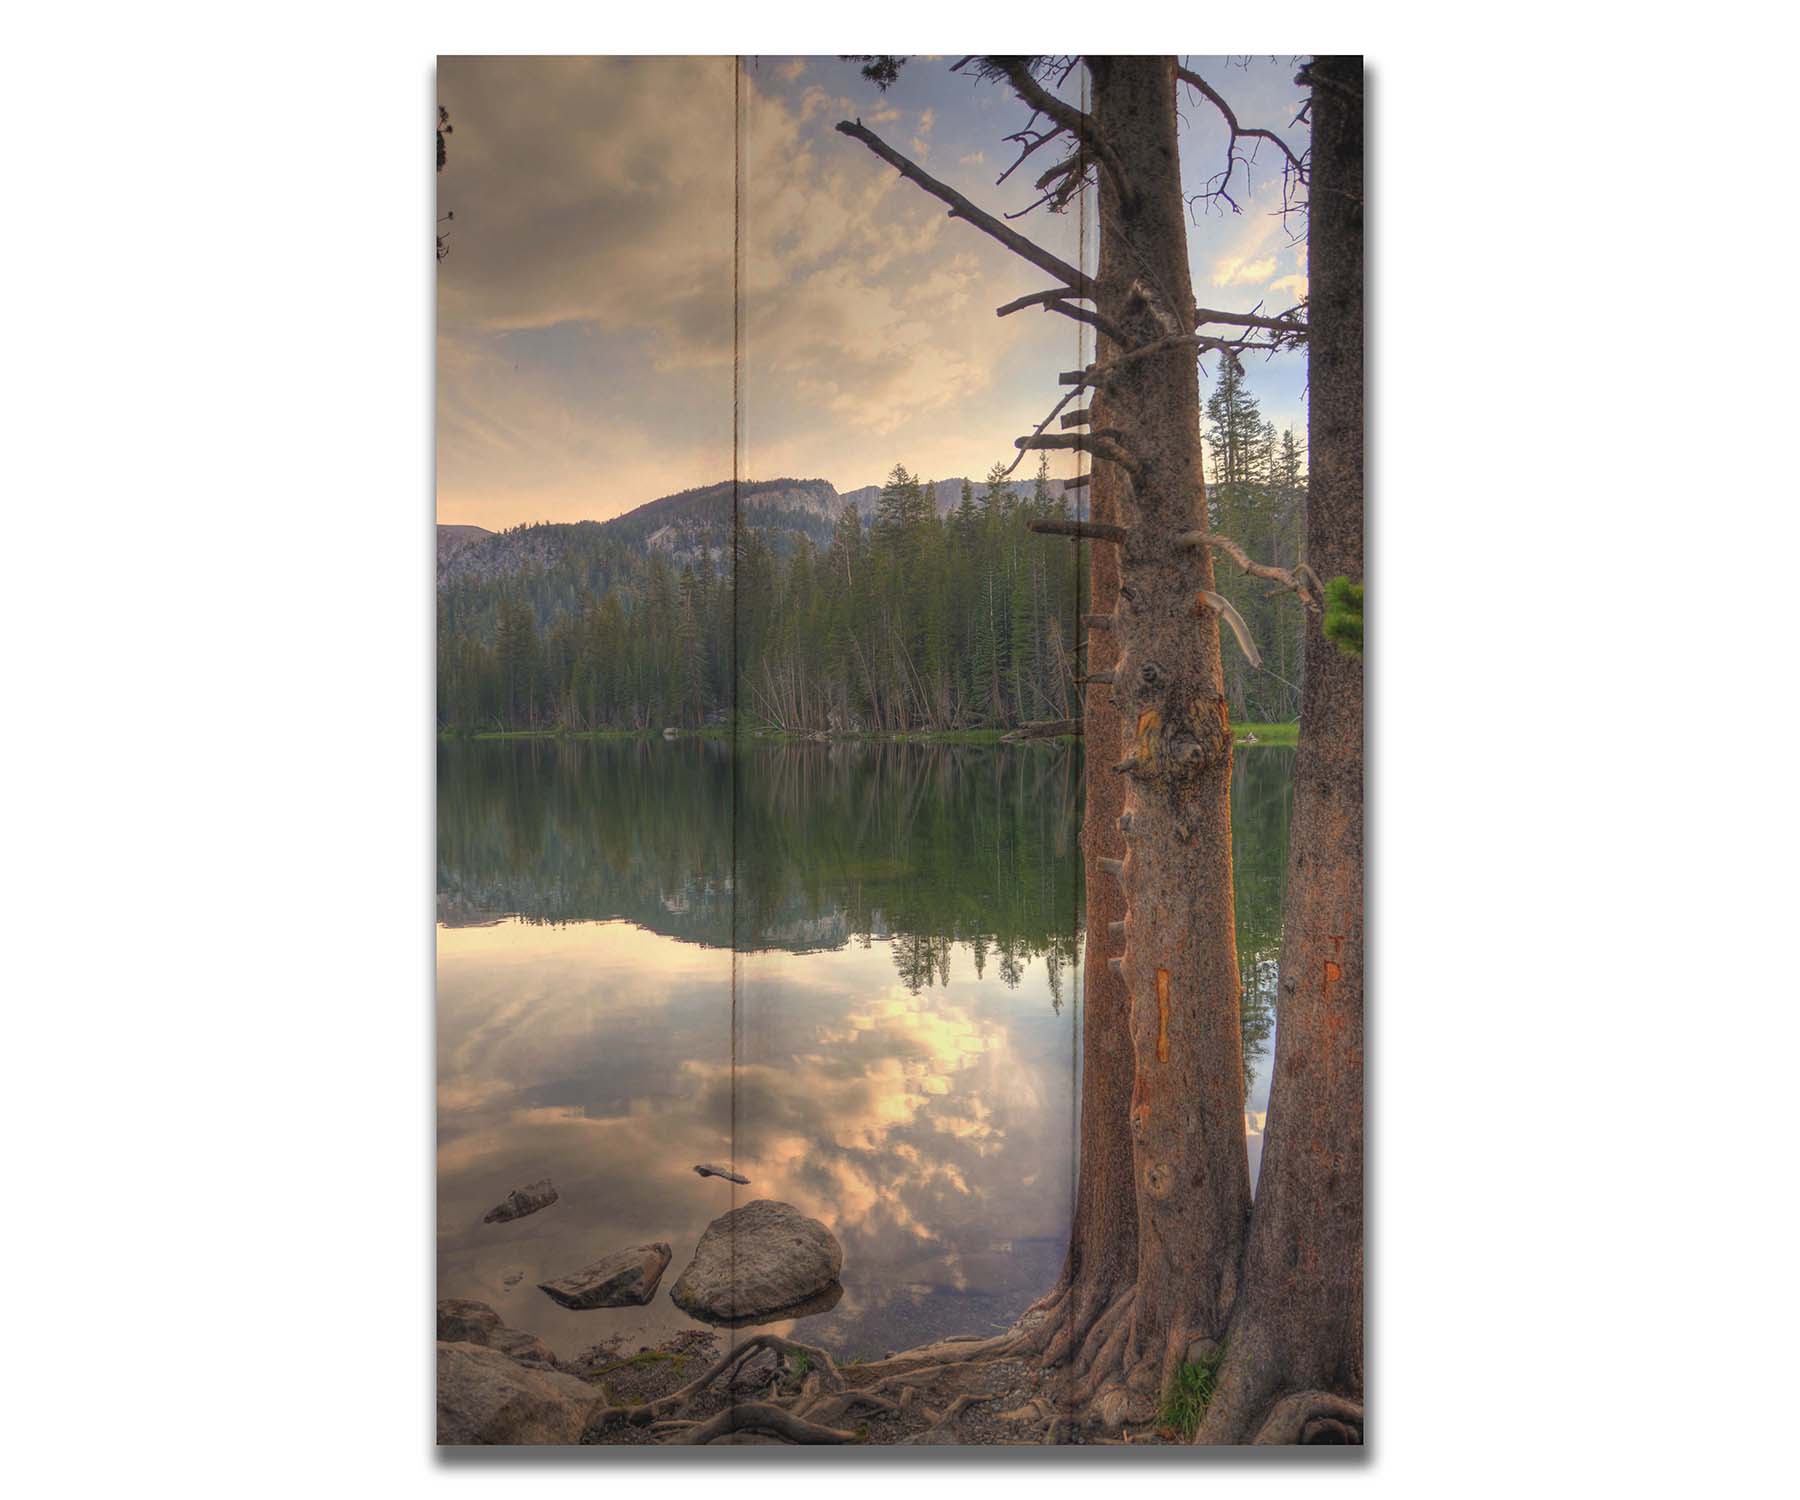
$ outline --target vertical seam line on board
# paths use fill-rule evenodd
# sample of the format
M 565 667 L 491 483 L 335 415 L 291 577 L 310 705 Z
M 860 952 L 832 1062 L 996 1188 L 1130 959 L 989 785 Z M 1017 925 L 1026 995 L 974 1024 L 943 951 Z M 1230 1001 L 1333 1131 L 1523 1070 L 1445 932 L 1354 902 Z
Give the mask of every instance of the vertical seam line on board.
M 1087 1001 L 1085 981 L 1084 883 L 1085 847 L 1080 834 L 1087 818 L 1086 783 L 1087 758 L 1093 750 L 1086 737 L 1085 693 L 1076 685 L 1076 705 L 1082 725 L 1077 793 L 1079 812 L 1075 858 L 1071 867 L 1071 950 L 1074 956 L 1071 1015 L 1070 1122 L 1068 1197 L 1071 1242 L 1064 1259 L 1073 1247 L 1073 1233 L 1079 1201 L 1082 1041 Z M 1077 669 L 1082 670 L 1080 651 L 1089 600 L 1083 591 L 1089 574 L 1080 543 L 1070 548 L 1074 573 L 1074 617 L 1072 631 Z M 1096 190 L 1083 181 L 1078 194 L 1077 268 L 1087 275 L 1090 238 L 1090 194 Z M 1071 1342 L 1068 1379 L 1064 1384 L 1064 1407 L 1072 1429 L 1074 1410 L 1074 1349 Z M 1088 324 L 1076 321 L 1076 370 L 1085 369 Z M 1093 517 L 1093 490 L 1091 477 L 1087 488 L 1077 488 L 1071 506 L 1073 517 L 1079 519 L 1083 494 L 1087 499 L 1090 521 Z M 1091 115 L 1090 78 L 1085 63 L 1079 71 L 1082 114 Z M 1091 472 L 1091 462 L 1082 451 L 1076 451 L 1076 473 Z M 1096 337 L 1093 358 L 1099 357 Z M 1088 392 L 1090 410 L 1094 392 Z M 1091 671 L 1091 646 L 1087 671 Z M 1097 259 L 1092 274 L 1097 278 Z
M 740 531 L 742 330 L 741 291 L 744 144 L 743 131 L 742 56 L 732 56 L 733 87 L 732 342 L 732 544 L 731 548 L 732 626 L 729 757 L 731 918 L 730 991 L 730 1164 L 734 1174 L 738 1168 L 738 1116 L 739 944 L 738 936 L 739 884 L 737 841 L 738 825 L 740 622 L 739 562 L 741 551 Z M 731 1298 L 734 1308 L 737 1301 L 738 1276 L 735 1225 L 729 1246 Z M 736 1183 L 727 1184 L 732 1208 L 736 1209 Z M 735 1330 L 727 1337 L 731 1347 L 736 1348 Z

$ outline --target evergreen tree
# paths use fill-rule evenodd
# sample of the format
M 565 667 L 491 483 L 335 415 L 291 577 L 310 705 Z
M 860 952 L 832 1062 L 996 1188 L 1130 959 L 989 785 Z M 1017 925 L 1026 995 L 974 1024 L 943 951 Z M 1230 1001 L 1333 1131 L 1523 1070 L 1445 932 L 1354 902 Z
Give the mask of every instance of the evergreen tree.
M 1070 716 L 1080 549 L 1029 533 L 1030 519 L 1067 510 L 1042 466 L 1023 500 L 1001 464 L 990 470 L 984 486 L 962 481 L 958 505 L 943 518 L 935 513 L 932 487 L 896 465 L 867 528 L 853 506 L 842 508 L 821 551 L 803 536 L 776 546 L 760 527 L 698 532 L 678 551 L 575 528 L 515 528 L 504 535 L 529 541 L 528 557 L 555 539 L 561 560 L 523 566 L 496 579 L 465 576 L 439 589 L 439 719 L 446 727 L 585 730 L 705 725 L 741 707 L 753 720 L 805 731 L 903 730 L 1014 726 L 1028 719 Z

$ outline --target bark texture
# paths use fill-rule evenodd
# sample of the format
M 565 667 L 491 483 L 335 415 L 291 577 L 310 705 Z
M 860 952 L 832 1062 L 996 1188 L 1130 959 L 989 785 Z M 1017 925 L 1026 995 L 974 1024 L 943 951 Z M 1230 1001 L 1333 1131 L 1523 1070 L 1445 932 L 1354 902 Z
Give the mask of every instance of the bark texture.
M 1044 1360 L 1052 1372 L 1050 1401 L 1070 1414 L 1089 1399 L 1108 1335 L 1122 1324 L 1137 1269 L 1135 1196 L 1128 1117 L 1135 1064 L 1130 1036 L 1130 996 L 1123 979 L 1110 969 L 1112 925 L 1125 919 L 1126 907 L 1120 884 L 1101 861 L 1123 861 L 1127 848 L 1118 823 L 1124 808 L 1124 782 L 1110 767 L 1122 726 L 1111 688 L 1095 684 L 1086 690 L 1083 709 L 1085 811 L 1081 837 L 1086 891 L 1078 1186 L 1068 1255 L 1059 1285 L 1043 1305 L 1046 1311 Z M 1089 544 L 1088 665 L 1089 672 L 1112 668 L 1118 651 L 1114 621 L 1119 599 L 1119 557 L 1116 545 Z M 1122 469 L 1103 463 L 1094 465 L 1089 485 L 1091 520 L 1110 525 L 1119 519 L 1128 481 Z M 1101 235 L 1097 275 L 1116 274 L 1117 249 Z M 1096 362 L 1104 366 L 1117 354 L 1103 334 L 1096 339 Z M 1093 400 L 1095 422 L 1109 422 L 1104 393 Z
M 1197 371 L 1191 350 L 1172 349 L 1123 363 L 1106 388 L 1105 411 L 1133 465 L 1123 502 L 1113 684 L 1114 736 L 1090 732 L 1089 754 L 1103 762 L 1109 741 L 1118 745 L 1126 852 L 1117 876 L 1125 901 L 1122 963 L 1134 1073 L 1128 1111 L 1136 1211 L 1137 1264 L 1129 1330 L 1122 1330 L 1124 1391 L 1100 1408 L 1103 1421 L 1142 1420 L 1150 1413 L 1191 1340 L 1222 1336 L 1232 1303 L 1251 1201 L 1245 1140 L 1229 811 L 1232 741 L 1226 708 L 1217 617 L 1193 608 L 1197 591 L 1214 587 L 1210 552 L 1185 550 L 1176 539 L 1205 522 Z M 1114 250 L 1097 290 L 1098 312 L 1137 346 L 1194 328 L 1194 316 L 1176 138 L 1175 60 L 1169 57 L 1092 58 L 1095 123 L 1115 151 L 1122 182 L 1101 171 L 1101 244 Z
M 1242 1293 L 1232 1319 L 1218 1391 L 1209 1404 L 1197 1442 L 1360 1442 L 1363 1389 L 1363 664 L 1324 637 L 1316 616 L 1307 623 L 1300 745 L 1296 763 L 1275 1059 L 1268 1124 Z M 1361 58 L 1325 57 L 1314 60 L 1309 251 L 1310 286 L 1308 559 L 1318 576 L 1363 582 L 1363 81 Z

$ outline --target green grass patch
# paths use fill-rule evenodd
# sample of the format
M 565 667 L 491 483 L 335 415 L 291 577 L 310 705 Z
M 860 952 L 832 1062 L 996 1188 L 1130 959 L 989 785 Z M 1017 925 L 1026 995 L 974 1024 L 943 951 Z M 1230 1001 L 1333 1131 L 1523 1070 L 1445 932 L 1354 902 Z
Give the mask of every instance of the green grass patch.
M 1298 720 L 1284 723 L 1243 723 L 1232 725 L 1234 737 L 1241 742 L 1247 735 L 1254 735 L 1258 743 L 1298 744 L 1299 726 Z
M 594 1378 L 599 1379 L 606 1375 L 629 1367 L 646 1368 L 664 1362 L 671 1362 L 678 1370 L 684 1358 L 664 1351 L 651 1349 L 643 1351 L 615 1362 L 596 1372 Z
M 765 728 L 745 736 L 767 743 L 897 743 L 991 745 L 1000 743 L 1007 731 L 996 729 L 944 731 L 834 733 L 826 740 L 816 740 L 813 734 Z
M 1184 1361 L 1178 1366 L 1174 1378 L 1164 1396 L 1158 1415 L 1158 1426 L 1179 1435 L 1183 1440 L 1191 1440 L 1217 1387 L 1217 1376 L 1224 1357 L 1224 1349 L 1222 1345 L 1214 1354 L 1198 1362 Z
M 451 730 L 441 732 L 440 738 L 464 738 L 480 741 L 533 740 L 641 740 L 660 737 L 660 730 L 652 731 L 620 730 L 574 731 L 551 729 L 531 730 L 480 730 L 467 732 Z
M 602 741 L 664 740 L 662 728 L 638 730 L 615 729 L 583 731 L 550 728 L 505 730 L 451 727 L 438 730 L 438 739 L 447 740 L 505 741 L 514 740 L 557 740 Z M 854 742 L 989 745 L 1001 743 L 1005 731 L 992 729 L 952 731 L 851 733 L 830 735 L 830 743 Z M 741 732 L 742 740 L 769 743 L 822 743 L 809 734 L 772 729 L 756 729 L 746 726 Z M 715 724 L 698 729 L 679 729 L 673 738 L 721 741 L 732 739 L 731 726 Z M 1058 740 L 1075 740 L 1077 736 L 1061 736 Z

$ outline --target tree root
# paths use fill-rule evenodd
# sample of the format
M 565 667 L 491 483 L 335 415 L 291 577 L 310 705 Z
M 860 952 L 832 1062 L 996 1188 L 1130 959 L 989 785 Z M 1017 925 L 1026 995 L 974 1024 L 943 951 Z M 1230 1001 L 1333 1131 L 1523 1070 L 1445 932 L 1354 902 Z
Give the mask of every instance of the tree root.
M 1326 1391 L 1310 1390 L 1289 1396 L 1276 1403 L 1253 1439 L 1254 1445 L 1339 1444 L 1361 1445 L 1363 1439 L 1363 1408 L 1361 1404 Z
M 1054 1441 L 1076 1431 L 1118 1433 L 1127 1426 L 1151 1423 L 1159 1393 L 1131 1388 L 1126 1367 L 1136 1290 L 1128 1287 L 1108 1300 L 1078 1299 L 1061 1289 L 1037 1305 L 1046 1315 L 1016 1353 L 1021 1357 L 1035 1357 L 1044 1368 L 1044 1380 L 1059 1387 L 1049 1402 L 1057 1414 L 1046 1429 L 1044 1441 Z
M 908 1408 L 906 1400 L 892 1401 L 866 1390 L 856 1390 L 825 1396 L 814 1403 L 800 1407 L 796 1414 L 810 1421 L 826 1425 L 842 1419 L 850 1411 L 859 1409 L 873 1412 L 900 1413 Z
M 667 1440 L 674 1445 L 705 1445 L 729 1434 L 744 1431 L 758 1432 L 801 1444 L 853 1444 L 861 1440 L 855 1432 L 823 1426 L 797 1416 L 782 1407 L 766 1402 L 733 1403 L 710 1418 Z
M 816 1369 L 817 1385 L 812 1386 L 815 1394 L 821 1386 L 832 1392 L 843 1391 L 845 1383 L 841 1372 L 827 1351 L 773 1334 L 758 1334 L 732 1349 L 695 1380 L 671 1393 L 636 1406 L 626 1407 L 610 1405 L 596 1412 L 590 1421 L 601 1425 L 621 1418 L 636 1426 L 646 1426 L 659 1421 L 684 1408 L 723 1375 L 736 1372 L 753 1356 L 765 1350 L 806 1358 Z M 815 1378 L 809 1375 L 808 1384 Z
M 672 1392 L 631 1408 L 608 1404 L 591 1419 L 598 1425 L 621 1418 L 667 1444 L 692 1445 L 738 1440 L 738 1433 L 796 1443 L 866 1442 L 869 1430 L 856 1422 L 873 1417 L 924 1419 L 926 1428 L 900 1441 L 917 1446 L 959 1442 L 958 1425 L 972 1406 L 1000 1399 L 1000 1392 L 970 1391 L 968 1385 L 1000 1385 L 1018 1391 L 1014 1371 L 996 1380 L 966 1373 L 974 1366 L 1013 1364 L 1033 1393 L 998 1417 L 1024 1444 L 1103 1440 L 1151 1428 L 1160 1394 L 1128 1378 L 1135 1294 L 1129 1289 L 1103 1302 L 1059 1289 L 1032 1307 L 1016 1326 L 994 1337 L 949 1337 L 869 1364 L 839 1367 L 827 1351 L 770 1333 L 754 1335 L 715 1361 L 703 1374 Z M 1272 1412 L 1257 1442 L 1359 1442 L 1361 1409 L 1321 1391 L 1285 1401 Z M 759 1399 L 736 1400 L 731 1389 L 752 1359 L 764 1353 L 803 1359 L 811 1366 L 802 1382 Z M 726 1406 L 712 1412 L 722 1382 Z
M 993 1396 L 964 1393 L 955 1397 L 949 1407 L 939 1414 L 926 1407 L 925 1414 L 930 1424 L 926 1431 L 904 1440 L 906 1444 L 923 1446 L 949 1444 L 957 1442 L 955 1432 L 956 1426 L 963 1413 L 971 1406 L 994 1400 Z

